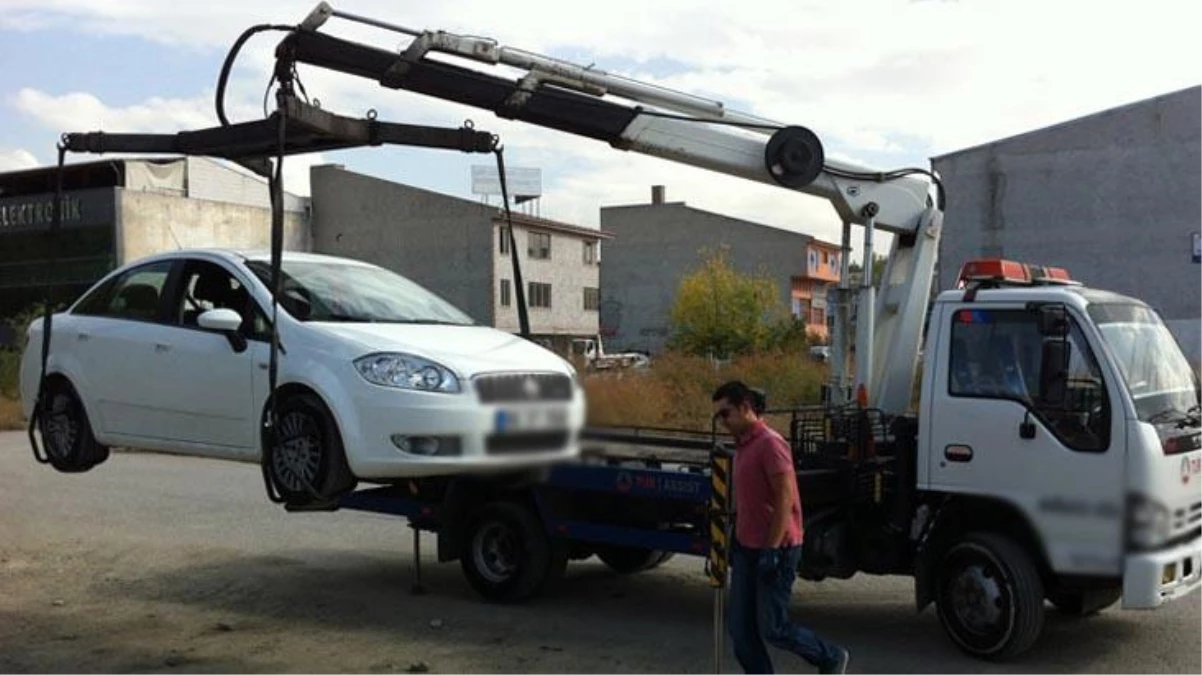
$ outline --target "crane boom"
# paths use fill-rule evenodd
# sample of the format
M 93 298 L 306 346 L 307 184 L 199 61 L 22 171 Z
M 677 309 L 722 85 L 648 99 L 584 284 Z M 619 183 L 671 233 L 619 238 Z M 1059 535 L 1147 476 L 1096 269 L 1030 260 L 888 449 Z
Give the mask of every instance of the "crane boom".
M 903 412 L 909 407 L 941 225 L 944 197 L 937 178 L 924 168 L 884 172 L 828 158 L 819 137 L 805 127 L 782 124 L 727 108 L 723 103 L 499 44 L 495 40 L 440 31 L 417 30 L 335 10 L 323 1 L 276 46 L 276 77 L 290 86 L 297 64 L 305 64 L 377 81 L 382 87 L 405 90 L 492 111 L 499 116 L 605 142 L 617 149 L 640 153 L 820 197 L 831 203 L 844 224 L 844 261 L 850 255 L 849 224 L 864 225 L 865 270 L 858 289 L 850 289 L 846 274 L 840 282 L 832 342 L 832 384 L 837 397 L 846 400 L 852 390 L 862 388 L 867 404 L 891 412 Z M 414 38 L 403 50 L 393 52 L 318 32 L 332 16 L 402 33 Z M 878 302 L 872 271 L 873 232 L 879 230 L 895 235 Z M 506 66 L 526 73 L 518 77 L 499 76 L 430 56 L 444 55 L 491 66 Z M 853 345 L 849 329 L 855 309 L 855 374 L 846 372 Z

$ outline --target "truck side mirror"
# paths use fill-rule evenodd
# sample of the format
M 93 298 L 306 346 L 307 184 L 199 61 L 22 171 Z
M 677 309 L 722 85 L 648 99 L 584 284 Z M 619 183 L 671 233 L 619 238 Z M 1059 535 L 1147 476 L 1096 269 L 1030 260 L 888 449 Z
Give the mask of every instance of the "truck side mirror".
M 1039 385 L 1039 394 L 1040 402 L 1044 405 L 1055 407 L 1063 406 L 1066 401 L 1067 393 L 1068 368 L 1071 348 L 1067 340 L 1060 338 L 1048 338 L 1043 341 L 1041 357 Z
M 1069 323 L 1066 308 L 1059 304 L 1045 304 L 1038 307 L 1038 325 L 1040 334 L 1046 337 L 1066 337 L 1069 332 Z

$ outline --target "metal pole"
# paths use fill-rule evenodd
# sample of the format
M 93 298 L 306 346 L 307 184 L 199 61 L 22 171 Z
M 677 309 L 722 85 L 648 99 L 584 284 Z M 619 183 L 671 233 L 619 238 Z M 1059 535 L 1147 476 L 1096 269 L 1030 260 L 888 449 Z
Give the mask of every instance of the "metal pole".
M 421 573 L 421 547 L 420 532 L 419 528 L 411 525 L 413 533 L 413 543 L 415 567 L 414 571 L 415 575 L 414 582 L 411 588 L 411 595 L 423 595 L 427 592 L 422 582 Z
M 710 508 L 710 553 L 707 569 L 714 592 L 713 640 L 715 673 L 722 673 L 723 647 L 725 637 L 725 590 L 728 578 L 730 523 L 733 512 L 733 500 L 731 494 L 733 471 L 732 452 L 721 444 L 715 442 L 710 456 L 711 483 Z

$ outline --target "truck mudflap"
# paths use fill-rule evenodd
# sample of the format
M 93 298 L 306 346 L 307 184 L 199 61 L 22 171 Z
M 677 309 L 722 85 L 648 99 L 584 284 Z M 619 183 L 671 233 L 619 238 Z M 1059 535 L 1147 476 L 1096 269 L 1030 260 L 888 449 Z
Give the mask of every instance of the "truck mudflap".
M 1162 551 L 1127 555 L 1123 579 L 1122 608 L 1127 609 L 1154 609 L 1197 590 L 1202 580 L 1202 538 L 1196 538 L 1190 542 Z

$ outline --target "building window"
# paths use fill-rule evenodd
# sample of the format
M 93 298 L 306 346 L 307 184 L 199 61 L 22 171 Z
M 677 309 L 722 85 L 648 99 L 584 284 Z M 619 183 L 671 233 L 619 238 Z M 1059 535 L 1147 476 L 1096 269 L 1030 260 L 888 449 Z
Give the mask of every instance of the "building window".
M 812 325 L 823 325 L 826 323 L 825 312 L 824 308 L 813 308 L 813 316 Z
M 589 311 L 595 311 L 599 310 L 600 296 L 599 289 L 585 287 L 583 291 L 584 310 Z
M 587 264 L 595 264 L 597 261 L 597 243 L 587 241 L 583 243 L 584 263 Z
M 511 302 L 511 289 L 510 280 L 506 279 L 502 279 L 500 282 L 499 295 L 499 301 L 501 306 L 510 306 Z
M 508 255 L 510 249 L 509 232 L 507 227 L 503 226 L 498 228 L 499 234 L 499 251 L 501 255 Z
M 551 255 L 551 236 L 549 233 L 527 232 L 528 244 L 528 256 L 532 259 L 550 259 Z
M 551 294 L 552 288 L 551 284 L 540 283 L 536 282 L 529 282 L 529 293 L 528 306 L 534 308 L 551 308 Z

